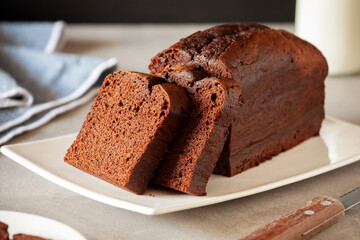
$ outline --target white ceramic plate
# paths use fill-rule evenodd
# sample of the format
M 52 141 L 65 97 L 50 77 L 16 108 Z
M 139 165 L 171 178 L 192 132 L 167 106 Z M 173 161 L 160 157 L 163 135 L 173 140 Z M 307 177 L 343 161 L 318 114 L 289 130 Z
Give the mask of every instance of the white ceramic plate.
M 9 226 L 8 230 L 10 234 L 10 240 L 14 234 L 21 233 L 37 236 L 54 240 L 86 240 L 82 235 L 73 229 L 66 225 L 57 221 L 47 218 L 31 214 L 18 212 L 8 211 L 0 211 L 0 221 L 5 223 Z
M 34 172 L 55 183 L 68 189 L 98 201 L 117 207 L 149 215 L 154 215 L 166 213 L 208 205 L 255 194 L 309 178 L 352 163 L 360 159 L 360 127 L 327 116 L 322 125 L 320 137 L 314 137 L 291 149 L 256 167 L 230 178 L 216 175 L 212 175 L 207 186 L 207 196 L 200 197 L 188 195 L 171 190 L 150 188 L 144 195 L 139 196 L 128 192 L 79 170 L 65 163 L 63 157 L 75 138 L 76 134 L 33 142 L 4 146 L 0 150 L 10 158 Z

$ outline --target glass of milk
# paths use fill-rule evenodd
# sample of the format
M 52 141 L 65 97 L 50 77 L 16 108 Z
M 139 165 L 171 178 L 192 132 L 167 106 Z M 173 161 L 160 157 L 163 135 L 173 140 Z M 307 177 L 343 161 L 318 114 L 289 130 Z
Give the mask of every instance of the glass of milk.
M 347 75 L 360 73 L 360 0 L 296 0 L 295 34 L 308 41 L 317 47 L 323 53 L 327 60 L 329 65 L 329 75 Z

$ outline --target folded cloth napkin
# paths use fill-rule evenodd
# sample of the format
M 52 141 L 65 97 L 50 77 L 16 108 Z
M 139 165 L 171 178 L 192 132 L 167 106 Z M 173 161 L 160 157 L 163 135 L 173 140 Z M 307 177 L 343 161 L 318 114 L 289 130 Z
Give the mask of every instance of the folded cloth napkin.
M 50 22 L 33 23 L 21 22 L 6 22 L 0 23 L 0 42 L 3 44 L 7 44 L 27 47 L 47 53 L 51 53 L 56 50 L 60 50 L 63 43 L 63 34 L 65 23 L 61 21 L 54 22 L 56 23 Z
M 55 23 L 46 22 L 38 23 L 14 23 L 10 22 L 6 23 L 0 23 L 0 44 L 2 45 L 6 44 L 18 46 L 23 46 L 46 53 L 51 53 L 57 50 L 59 50 L 63 42 L 62 40 L 64 24 L 61 20 Z M 17 84 L 15 79 L 3 70 L 2 70 L 0 65 L 0 78 L 1 82 L 0 91 L 0 108 L 19 106 L 28 106 L 32 104 L 33 100 L 32 94 Z
M 114 70 L 117 61 L 113 58 L 106 60 L 70 54 L 55 53 L 54 51 L 60 46 L 64 25 L 63 21 L 54 23 L 0 23 L 0 145 L 21 133 L 39 127 L 57 115 L 73 108 L 88 101 L 96 96 L 98 89 L 105 75 Z
M 0 79 L 1 83 L 0 88 L 0 109 L 3 108 L 19 106 L 28 106 L 32 104 L 33 102 L 33 97 L 30 92 L 29 92 L 25 89 L 17 85 L 16 81 L 5 71 L 0 68 Z

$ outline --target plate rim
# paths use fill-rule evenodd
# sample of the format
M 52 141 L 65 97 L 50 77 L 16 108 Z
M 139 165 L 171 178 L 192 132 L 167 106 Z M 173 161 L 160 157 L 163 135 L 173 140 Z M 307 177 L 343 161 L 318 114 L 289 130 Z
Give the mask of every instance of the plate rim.
M 249 196 L 259 193 L 264 192 L 284 186 L 297 182 L 308 179 L 350 164 L 360 160 L 360 152 L 354 155 L 333 163 L 313 169 L 309 171 L 285 178 L 249 189 L 218 196 L 210 197 L 198 202 L 192 202 L 180 205 L 161 207 L 155 207 L 147 206 L 136 203 L 110 197 L 78 185 L 68 180 L 64 179 L 41 167 L 12 150 L 12 148 L 26 145 L 37 144 L 44 142 L 55 141 L 66 138 L 75 138 L 78 133 L 73 133 L 71 134 L 33 141 L 1 146 L 0 151 L 7 157 L 37 174 L 54 183 L 62 187 L 79 194 L 94 200 L 116 207 L 147 215 L 157 215 L 184 210 L 210 205 Z M 358 125 L 341 120 L 327 115 L 325 119 L 332 121 L 348 124 L 356 127 L 360 127 Z
M 3 214 L 9 214 L 11 215 L 16 214 L 23 215 L 29 217 L 40 218 L 44 220 L 48 221 L 59 226 L 64 227 L 73 232 L 78 240 L 87 240 L 84 236 L 84 235 L 80 233 L 80 232 L 66 224 L 57 220 L 47 217 L 31 213 L 23 212 L 19 211 L 9 210 L 0 209 L 0 216 Z M 9 225 L 9 229 L 11 226 L 12 225 Z M 4 223 L 5 222 L 7 224 L 5 219 Z M 3 219 L 1 220 L 3 221 Z
M 60 186 L 69 190 L 97 201 L 102 202 L 115 207 L 122 208 L 141 213 L 148 215 L 155 215 L 155 209 L 141 205 L 133 203 L 128 202 L 120 199 L 115 199 L 117 203 L 114 205 L 114 198 L 109 197 L 93 191 L 62 178 L 33 163 L 17 153 L 11 150 L 11 146 L 20 146 L 17 144 L 12 144 L 14 145 L 2 146 L 0 149 L 1 152 L 8 157 L 19 164 L 35 173 L 48 180 Z M 50 140 L 56 141 L 59 137 L 56 137 L 56 139 L 51 138 Z M 36 142 L 29 142 L 24 144 L 28 145 Z M 41 140 L 35 143 L 47 141 L 46 140 Z M 141 211 L 135 210 L 140 208 Z M 66 137 L 70 137 L 68 134 Z

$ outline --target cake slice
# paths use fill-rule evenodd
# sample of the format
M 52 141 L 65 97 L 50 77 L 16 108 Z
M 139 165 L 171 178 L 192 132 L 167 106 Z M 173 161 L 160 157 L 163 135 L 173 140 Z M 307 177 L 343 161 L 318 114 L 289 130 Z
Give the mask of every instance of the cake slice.
M 222 150 L 230 130 L 231 125 L 235 120 L 235 115 L 241 106 L 241 100 L 240 88 L 237 82 L 226 78 L 222 80 L 216 78 L 208 77 L 204 71 L 200 68 L 186 67 L 188 68 L 170 68 L 156 74 L 185 88 L 186 88 L 191 101 L 189 117 L 188 121 L 181 127 L 179 133 L 167 152 L 155 173 L 154 177 L 152 181 L 157 184 L 190 194 L 195 195 L 206 195 L 206 186 L 210 176 L 214 169 Z
M 324 115 L 324 81 L 328 71 L 327 62 L 319 50 L 309 43 L 283 30 L 277 30 L 256 24 L 227 24 L 194 33 L 153 57 L 149 68 L 152 74 L 157 74 L 167 69 L 172 68 L 178 69 L 192 67 L 203 69 L 208 76 L 220 79 L 232 79 L 240 85 L 243 102 L 241 109 L 237 112 L 236 121 L 231 125 L 231 129 L 214 172 L 227 176 L 232 176 L 259 164 L 313 136 L 318 135 Z
M 149 181 L 174 137 L 179 126 L 186 120 L 189 106 L 189 100 L 184 89 L 180 86 L 169 83 L 165 83 L 163 79 L 146 74 L 134 72 L 116 72 L 107 76 L 91 109 L 86 118 L 76 139 L 67 152 L 64 161 L 88 173 L 98 177 L 124 189 L 137 194 L 141 194 L 145 192 Z

